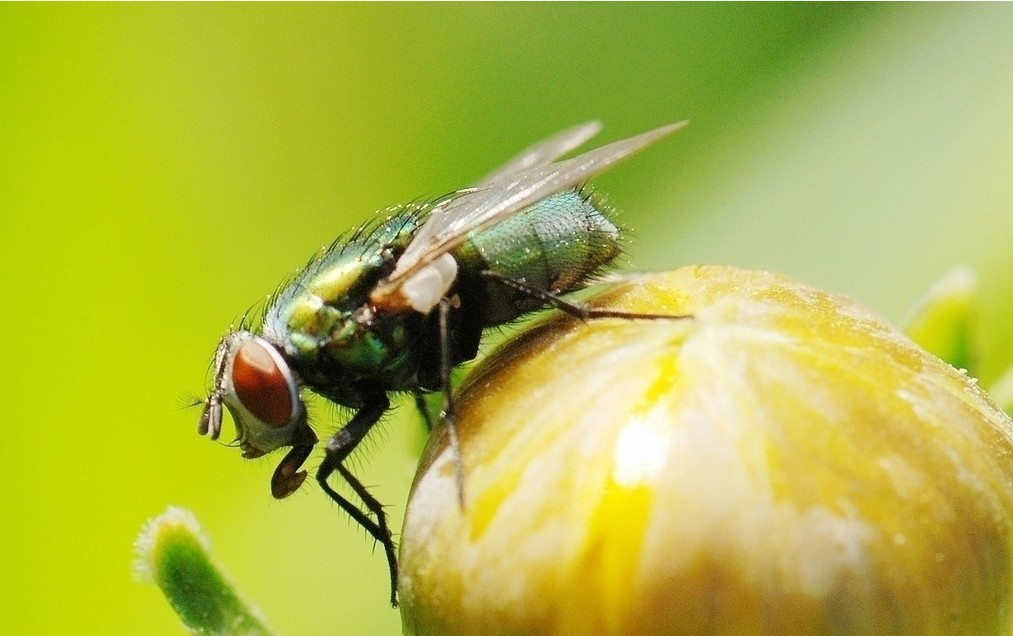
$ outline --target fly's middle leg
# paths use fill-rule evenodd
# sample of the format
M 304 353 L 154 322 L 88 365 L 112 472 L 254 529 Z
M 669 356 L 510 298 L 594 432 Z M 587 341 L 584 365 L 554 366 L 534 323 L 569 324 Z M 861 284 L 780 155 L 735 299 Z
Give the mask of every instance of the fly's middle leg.
M 383 506 L 342 463 L 389 407 L 389 400 L 384 392 L 379 392 L 370 396 L 366 403 L 345 426 L 333 435 L 325 445 L 325 457 L 316 474 L 316 478 L 322 490 L 377 541 L 383 546 L 389 569 L 391 590 L 390 599 L 392 606 L 397 607 L 397 587 L 398 569 L 395 546 Z M 354 504 L 340 494 L 328 483 L 328 479 L 335 471 L 341 476 L 375 517 L 375 521 Z

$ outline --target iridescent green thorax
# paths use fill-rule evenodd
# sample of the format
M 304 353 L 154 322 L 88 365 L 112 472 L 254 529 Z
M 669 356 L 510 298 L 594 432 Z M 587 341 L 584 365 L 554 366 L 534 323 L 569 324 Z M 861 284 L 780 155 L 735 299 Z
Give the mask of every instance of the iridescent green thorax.
M 308 384 L 319 390 L 379 374 L 388 374 L 404 364 L 407 335 L 402 325 L 363 314 L 369 290 L 391 269 L 396 258 L 430 209 L 425 203 L 388 209 L 384 219 L 376 224 L 366 224 L 348 238 L 340 238 L 318 254 L 275 296 L 266 312 L 263 325 L 264 337 L 275 343 Z

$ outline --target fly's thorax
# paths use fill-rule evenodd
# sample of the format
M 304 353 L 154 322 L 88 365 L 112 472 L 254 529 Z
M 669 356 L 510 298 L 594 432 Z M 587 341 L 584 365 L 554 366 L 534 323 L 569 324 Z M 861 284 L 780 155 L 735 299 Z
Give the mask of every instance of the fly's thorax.
M 368 306 L 364 306 L 349 316 L 332 334 L 325 346 L 325 351 L 330 358 L 347 371 L 359 375 L 367 375 L 384 371 L 398 358 L 398 351 L 404 347 L 406 334 L 403 323 L 396 320 L 378 320 L 376 315 Z
M 308 345 L 325 341 L 353 311 L 362 305 L 377 282 L 390 272 L 396 259 L 428 210 L 424 204 L 411 204 L 387 209 L 380 220 L 364 224 L 346 240 L 338 240 L 315 256 L 273 299 L 265 315 L 264 331 L 273 341 L 285 341 L 291 336 L 302 342 L 295 348 L 302 354 L 314 348 Z
M 289 445 L 307 427 L 305 406 L 301 397 L 296 374 L 275 346 L 263 338 L 247 331 L 229 333 L 220 343 L 215 355 L 215 385 L 206 401 L 205 411 L 201 421 L 200 432 L 211 432 L 212 438 L 217 438 L 221 425 L 221 406 L 227 408 L 232 415 L 244 457 L 257 457 L 283 446 Z
M 368 338 L 367 330 L 370 317 L 363 315 L 362 310 L 369 291 L 392 265 L 392 258 L 381 245 L 362 246 L 349 244 L 329 252 L 306 268 L 274 301 L 265 318 L 265 331 L 273 340 L 284 343 L 286 354 L 308 376 L 316 376 L 329 351 L 361 348 L 352 344 Z M 305 377 L 306 381 L 313 383 L 311 377 Z
M 289 296 L 275 313 L 270 327 L 272 340 L 284 343 L 284 353 L 298 371 L 302 380 L 314 390 L 343 404 L 353 406 L 355 402 L 354 387 L 363 382 L 394 388 L 403 388 L 413 371 L 410 344 L 418 318 L 409 312 L 393 315 L 378 313 L 367 302 L 368 285 L 362 283 L 378 278 L 377 269 L 371 261 L 338 263 L 303 282 L 300 289 Z
M 587 189 L 567 191 L 544 200 L 500 224 L 476 234 L 455 253 L 462 270 L 473 273 L 477 270 L 488 269 L 506 277 L 525 282 L 527 286 L 547 292 L 564 293 L 582 288 L 588 280 L 610 264 L 621 252 L 619 229 L 608 219 L 605 205 Z M 509 321 L 539 305 L 529 297 L 492 281 L 484 283 L 488 308 L 487 322 L 491 325 Z
M 287 354 L 299 371 L 300 377 L 314 390 L 342 404 L 358 406 L 357 387 L 364 383 L 390 390 L 411 388 L 417 364 L 417 351 L 413 345 L 418 339 L 422 323 L 421 315 L 410 313 L 392 315 L 376 314 L 367 304 L 351 312 L 326 311 L 330 330 L 325 334 L 291 331 L 288 336 Z
M 323 266 L 318 267 L 302 276 L 292 283 L 287 294 L 276 301 L 278 317 L 287 331 L 322 338 L 329 334 L 335 329 L 335 325 L 363 302 L 369 290 L 383 274 L 383 260 L 373 255 L 366 257 L 346 252 Z

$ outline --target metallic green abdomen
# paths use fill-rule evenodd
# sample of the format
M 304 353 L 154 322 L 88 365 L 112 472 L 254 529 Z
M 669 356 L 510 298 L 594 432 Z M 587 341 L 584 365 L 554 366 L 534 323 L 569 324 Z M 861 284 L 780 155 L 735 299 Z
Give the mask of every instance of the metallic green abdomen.
M 587 190 L 571 190 L 546 199 L 511 218 L 474 236 L 454 254 L 464 270 L 480 267 L 521 282 L 532 288 L 553 293 L 566 293 L 580 288 L 620 254 L 619 230 L 606 216 L 602 207 Z M 487 325 L 501 324 L 540 306 L 540 302 L 527 295 L 505 287 L 498 282 L 488 281 L 485 285 L 488 305 L 485 319 Z

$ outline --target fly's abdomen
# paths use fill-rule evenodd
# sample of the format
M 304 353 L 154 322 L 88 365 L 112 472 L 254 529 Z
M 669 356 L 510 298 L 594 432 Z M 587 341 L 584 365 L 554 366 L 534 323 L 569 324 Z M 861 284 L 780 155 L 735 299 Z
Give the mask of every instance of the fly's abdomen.
M 578 289 L 617 257 L 620 251 L 619 230 L 606 216 L 602 207 L 587 190 L 571 190 L 546 199 L 508 220 L 476 235 L 455 254 L 463 270 L 488 269 L 542 291 L 564 293 Z M 484 281 L 487 303 L 485 320 L 488 325 L 501 324 L 542 305 L 536 299 L 494 281 Z

